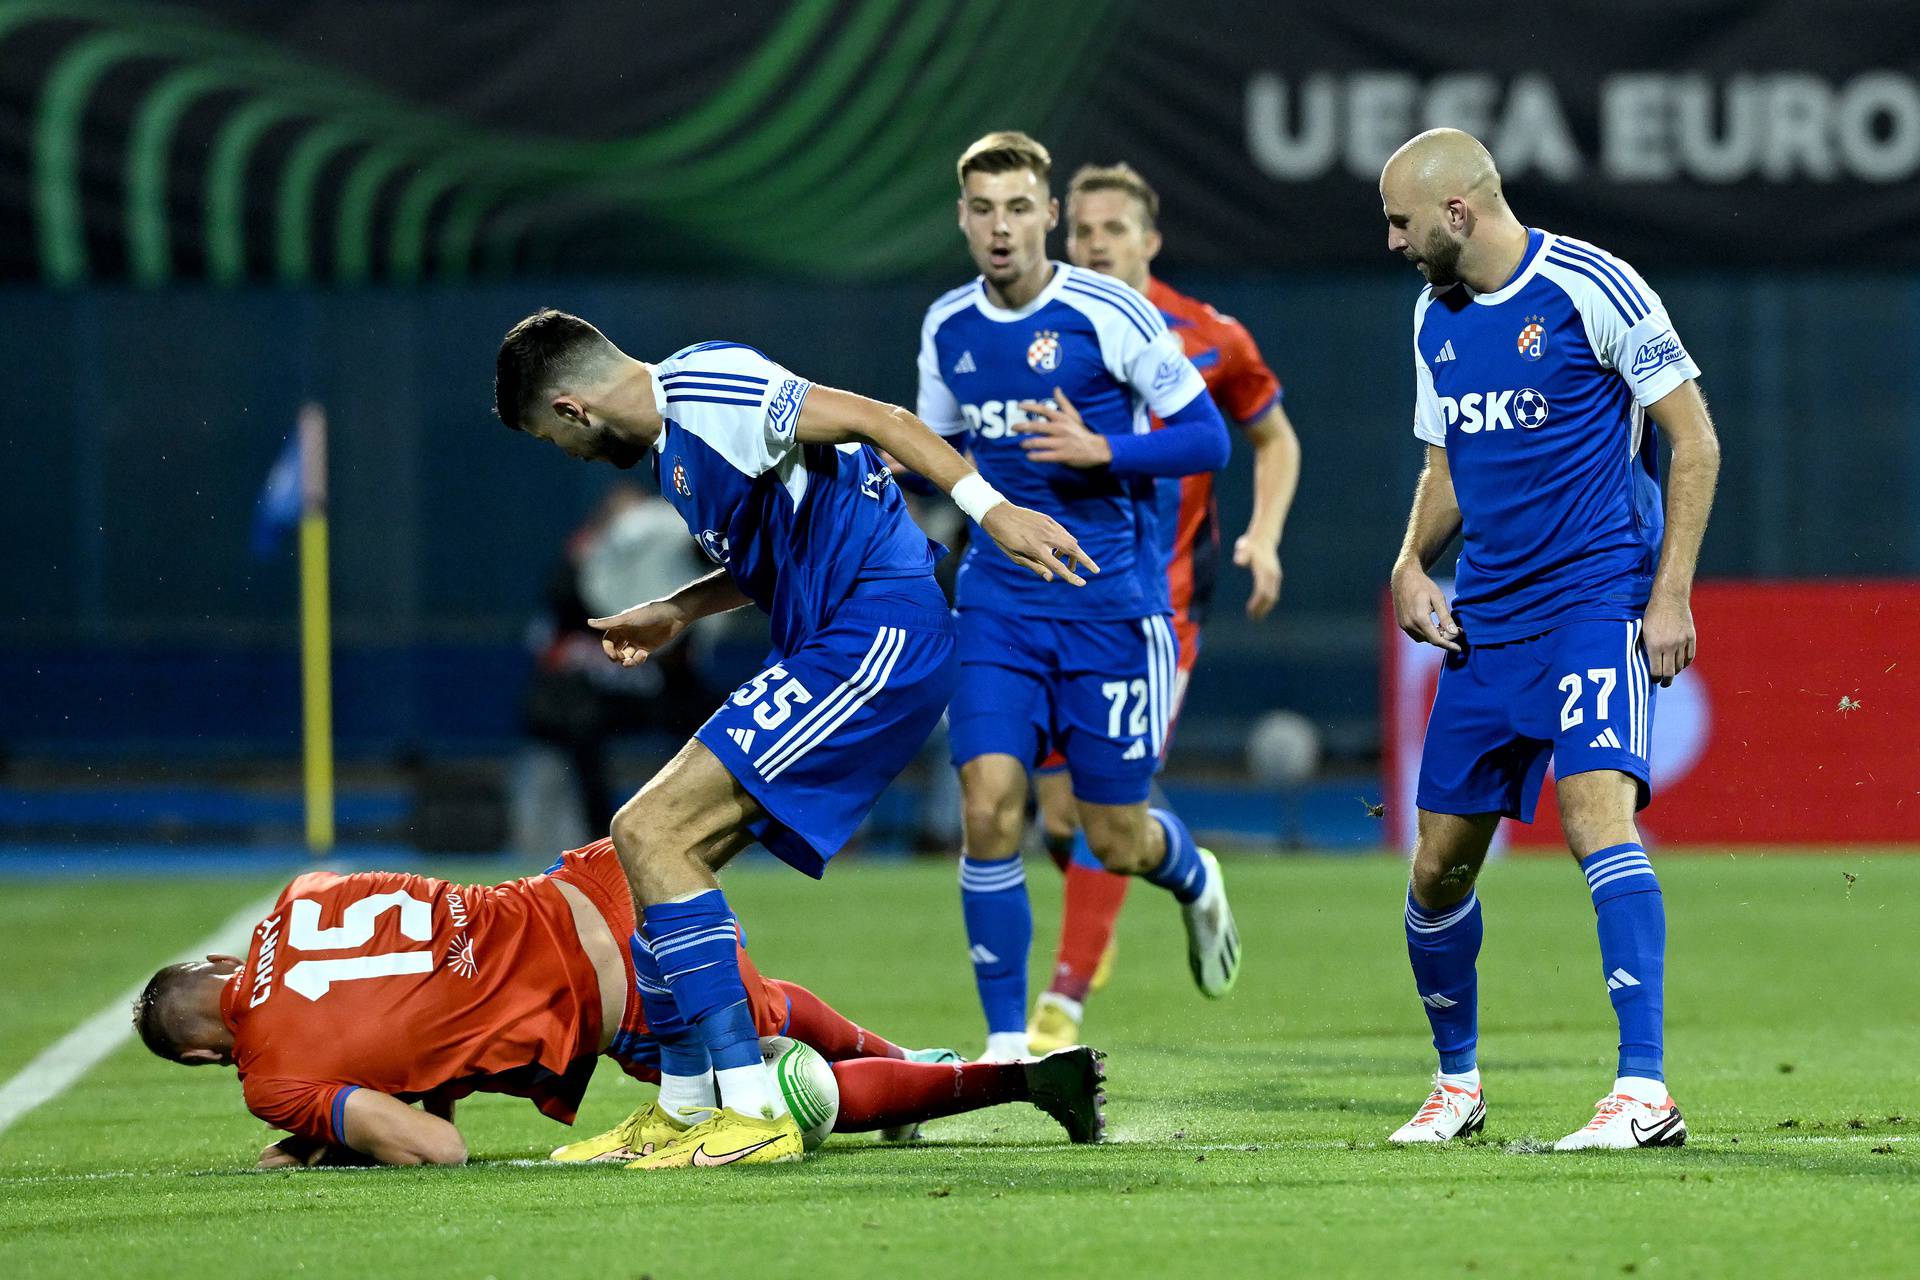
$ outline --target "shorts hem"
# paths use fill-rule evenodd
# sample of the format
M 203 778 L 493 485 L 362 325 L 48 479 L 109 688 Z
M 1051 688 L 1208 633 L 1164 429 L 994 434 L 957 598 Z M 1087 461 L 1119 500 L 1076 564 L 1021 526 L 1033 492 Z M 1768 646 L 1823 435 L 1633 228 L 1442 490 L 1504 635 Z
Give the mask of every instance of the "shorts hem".
M 1580 766 L 1561 772 L 1556 761 L 1554 776 L 1558 780 L 1593 772 L 1606 771 L 1618 772 L 1634 780 L 1637 786 L 1636 812 L 1645 809 L 1651 801 L 1650 769 L 1646 761 L 1625 751 L 1618 753 L 1596 752 L 1584 756 Z

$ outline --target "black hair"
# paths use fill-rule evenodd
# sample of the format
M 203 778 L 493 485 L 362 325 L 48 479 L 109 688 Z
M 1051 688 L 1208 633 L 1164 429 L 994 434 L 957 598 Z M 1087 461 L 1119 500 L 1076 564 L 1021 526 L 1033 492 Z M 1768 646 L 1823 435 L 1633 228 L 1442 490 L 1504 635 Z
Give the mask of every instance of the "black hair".
M 506 426 L 521 431 L 538 403 L 564 378 L 579 373 L 584 357 L 601 354 L 611 346 L 592 324 L 576 316 L 551 308 L 543 308 L 515 324 L 503 338 L 496 358 L 495 413 Z

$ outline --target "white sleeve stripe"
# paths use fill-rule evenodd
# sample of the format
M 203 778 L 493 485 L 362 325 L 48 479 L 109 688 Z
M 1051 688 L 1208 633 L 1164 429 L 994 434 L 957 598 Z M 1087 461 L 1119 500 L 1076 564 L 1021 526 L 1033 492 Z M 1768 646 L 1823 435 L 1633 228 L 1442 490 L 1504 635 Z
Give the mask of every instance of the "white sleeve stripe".
M 767 378 L 717 371 L 682 369 L 662 376 L 663 385 L 690 379 L 700 379 L 717 380 L 753 385 L 763 387 L 769 384 Z
M 1547 263 L 1581 275 L 1593 282 L 1630 327 L 1638 323 L 1648 312 L 1637 306 L 1619 288 L 1611 276 L 1603 275 L 1601 269 L 1592 263 L 1567 255 L 1563 255 L 1556 250 L 1549 252 L 1546 258 Z
M 1112 298 L 1103 294 L 1081 287 L 1070 282 L 1063 287 L 1062 293 L 1071 293 L 1104 302 L 1119 312 L 1144 340 L 1150 341 L 1155 335 L 1138 317 Z
M 662 380 L 662 387 L 671 395 L 688 391 L 716 391 L 738 396 L 758 397 L 764 394 L 764 387 L 749 387 L 733 384 L 700 380 Z
M 1156 332 L 1166 327 L 1163 317 L 1143 296 L 1124 283 L 1095 273 L 1076 270 L 1067 283 L 1108 296 L 1115 304 L 1127 310 L 1150 330 Z
M 667 404 L 692 403 L 706 403 L 754 408 L 761 408 L 762 401 L 758 398 L 744 399 L 733 396 L 685 395 L 675 395 L 670 393 L 667 398 Z

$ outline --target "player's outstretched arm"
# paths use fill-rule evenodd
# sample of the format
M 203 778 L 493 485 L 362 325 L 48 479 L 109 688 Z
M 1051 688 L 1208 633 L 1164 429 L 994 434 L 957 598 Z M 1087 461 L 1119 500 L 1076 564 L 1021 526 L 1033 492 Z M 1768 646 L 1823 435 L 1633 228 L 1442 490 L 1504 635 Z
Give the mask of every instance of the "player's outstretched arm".
M 1717 480 L 1721 454 L 1717 435 L 1697 382 L 1688 379 L 1646 409 L 1670 444 L 1672 452 L 1665 485 L 1665 529 L 1661 554 L 1641 631 L 1651 677 L 1664 686 L 1695 660 L 1696 636 L 1690 610 L 1690 593 Z
M 805 443 L 839 444 L 858 440 L 869 443 L 937 486 L 988 534 L 1010 558 L 1046 580 L 1059 577 L 1076 586 L 1086 585 L 1075 567 L 1097 574 L 1098 567 L 1064 528 L 1047 515 L 1012 504 L 989 485 L 963 456 L 910 411 L 844 391 L 815 385 L 806 395 L 796 427 L 796 438 Z
M 344 1108 L 344 1129 L 347 1145 L 385 1165 L 458 1165 L 466 1162 L 468 1149 L 455 1125 L 373 1089 L 359 1088 L 347 1096 Z
M 1233 563 L 1250 571 L 1255 583 L 1246 605 L 1246 616 L 1255 619 L 1266 617 L 1278 601 L 1283 576 L 1278 552 L 1282 533 L 1298 484 L 1302 450 L 1293 427 L 1281 404 L 1276 403 L 1242 429 L 1254 448 L 1254 506 L 1245 533 L 1235 541 Z
M 694 621 L 751 603 L 725 570 L 716 570 L 662 599 L 639 604 L 616 615 L 588 619 L 589 625 L 603 632 L 603 651 L 613 660 L 628 668 L 646 661 L 650 655 L 672 641 Z
M 1461 518 L 1445 447 L 1428 444 L 1426 465 L 1417 483 L 1406 534 L 1390 579 L 1398 626 L 1411 638 L 1459 653 L 1459 629 L 1452 618 L 1444 594 L 1427 573 L 1460 528 Z

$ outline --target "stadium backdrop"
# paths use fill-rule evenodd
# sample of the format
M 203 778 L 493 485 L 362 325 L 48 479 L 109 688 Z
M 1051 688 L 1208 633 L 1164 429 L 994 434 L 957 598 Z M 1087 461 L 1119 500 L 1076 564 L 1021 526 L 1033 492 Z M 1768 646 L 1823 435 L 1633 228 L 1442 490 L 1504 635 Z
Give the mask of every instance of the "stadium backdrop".
M 538 467 L 486 420 L 487 360 L 503 324 L 537 303 L 564 301 L 646 351 L 720 333 L 757 343 L 817 377 L 899 400 L 912 396 L 912 337 L 927 297 L 967 269 L 951 224 L 951 155 L 986 127 L 1025 126 L 1050 142 L 1062 167 L 1125 156 L 1165 194 L 1166 275 L 1246 319 L 1285 378 L 1310 461 L 1287 545 L 1287 595 L 1278 625 L 1243 623 L 1229 579 L 1184 733 L 1191 750 L 1231 752 L 1262 694 L 1308 713 L 1356 751 L 1378 740 L 1376 599 L 1418 457 L 1406 432 L 1408 272 L 1384 254 L 1373 175 L 1383 154 L 1414 128 L 1451 122 L 1483 133 L 1501 157 L 1523 217 L 1608 244 L 1653 277 L 1685 328 L 1728 436 L 1727 471 L 1703 567 L 1717 579 L 1845 576 L 1870 594 L 1920 565 L 1920 205 L 1920 8 L 1864 3 L 1829 4 L 1816 24 L 1794 3 L 1459 5 L 1438 23 L 1424 4 L 1253 6 L 1229 3 L 744 0 L 687 21 L 683 6 L 126 4 L 20 0 L 0 5 L 0 342 L 19 354 L 0 388 L 9 605 L 0 622 L 0 736 L 16 751 L 290 750 L 297 716 L 291 574 L 247 559 L 247 529 L 262 477 L 307 399 L 325 404 L 334 429 L 337 688 L 346 754 L 504 741 L 513 732 L 524 620 L 551 555 L 603 482 L 582 469 Z M 1240 486 L 1226 485 L 1228 528 L 1245 516 Z

